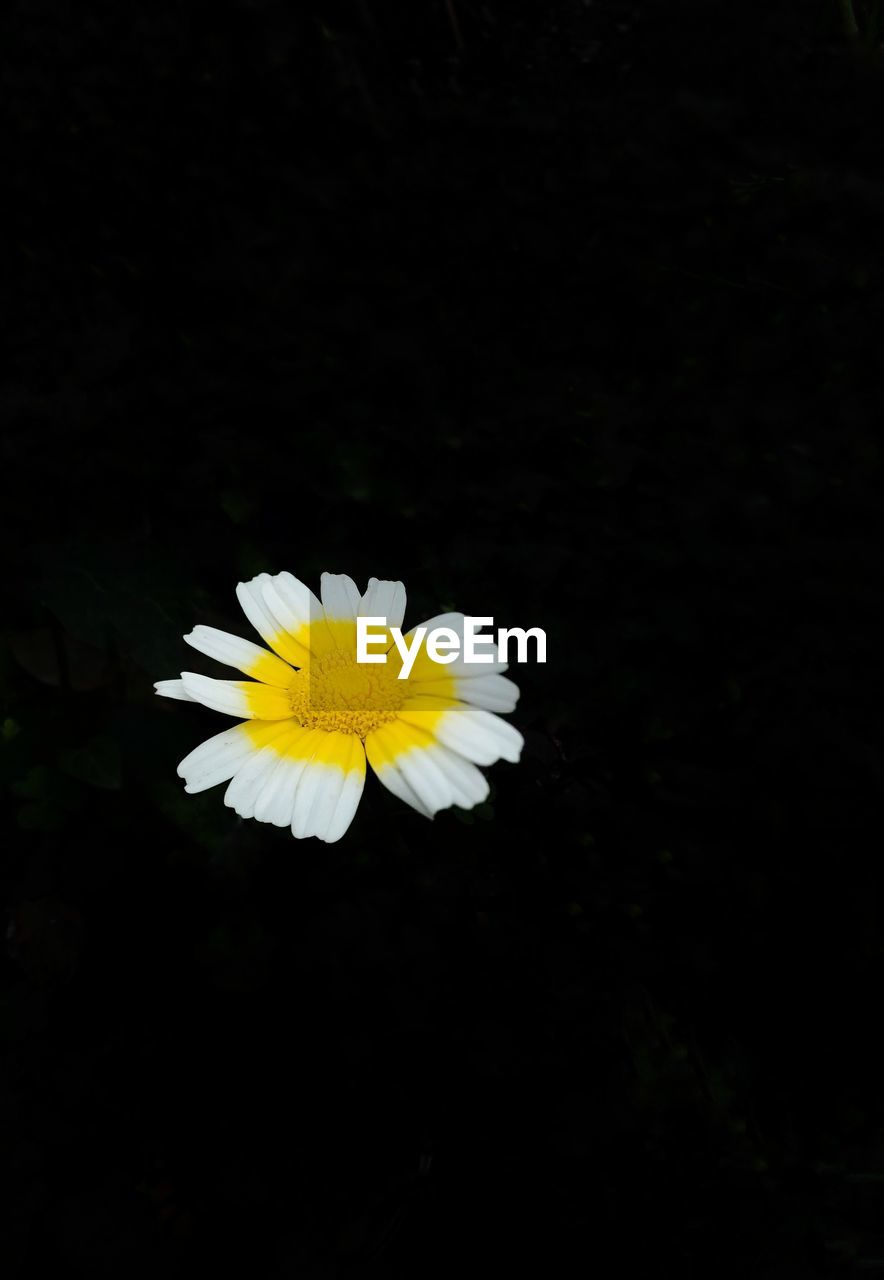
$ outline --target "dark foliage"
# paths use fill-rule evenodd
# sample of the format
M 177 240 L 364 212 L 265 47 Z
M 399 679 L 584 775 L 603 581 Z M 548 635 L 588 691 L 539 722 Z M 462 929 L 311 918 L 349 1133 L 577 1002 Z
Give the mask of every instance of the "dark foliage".
M 230 1268 L 254 1276 L 450 1276 L 529 1263 L 533 1274 L 563 1275 L 569 1253 L 585 1272 L 779 1278 L 884 1266 L 884 1073 L 878 1033 L 884 958 L 881 852 L 881 597 L 882 67 L 870 4 L 855 5 L 862 38 L 844 40 L 836 6 L 550 3 L 253 0 L 214 8 L 18 2 L 1 14 L 7 124 L 2 489 L 6 558 L 0 681 L 7 951 L 1 994 L 4 1274 L 191 1278 Z M 412 622 L 450 607 L 549 632 L 549 664 L 519 667 L 524 761 L 493 768 L 490 804 L 425 823 L 372 782 L 348 837 L 331 847 L 234 818 L 217 791 L 186 798 L 175 764 L 220 724 L 213 712 L 153 698 L 152 681 L 194 665 L 180 636 L 198 621 L 248 635 L 232 591 L 240 577 L 286 568 L 314 583 L 323 569 L 404 579 Z

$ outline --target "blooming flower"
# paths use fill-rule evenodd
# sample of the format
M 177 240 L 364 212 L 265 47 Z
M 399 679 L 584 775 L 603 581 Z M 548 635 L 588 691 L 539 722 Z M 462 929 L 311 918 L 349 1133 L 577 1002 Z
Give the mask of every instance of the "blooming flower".
M 351 823 L 364 787 L 367 759 L 384 786 L 427 818 L 453 804 L 468 810 L 488 797 L 488 781 L 476 766 L 518 760 L 523 742 L 520 732 L 494 713 L 514 710 L 519 694 L 493 644 L 485 648 L 492 662 L 476 666 L 460 658 L 440 665 L 426 651 L 425 637 L 439 627 L 450 627 L 463 642 L 464 614 L 450 613 L 430 619 L 407 678 L 398 678 L 403 661 L 388 629 L 401 627 L 407 598 L 402 582 L 371 579 L 363 595 L 348 575 L 322 574 L 321 599 L 290 573 L 261 574 L 236 588 L 243 611 L 270 649 L 201 624 L 183 639 L 198 651 L 244 673 L 250 680 L 221 680 L 190 672 L 154 684 L 158 695 L 196 702 L 243 720 L 195 748 L 177 768 L 191 794 L 228 781 L 224 802 L 242 816 L 290 827 L 296 837 L 316 836 L 329 843 L 340 839 Z M 386 663 L 367 665 L 356 661 L 356 618 L 362 616 L 386 619 Z

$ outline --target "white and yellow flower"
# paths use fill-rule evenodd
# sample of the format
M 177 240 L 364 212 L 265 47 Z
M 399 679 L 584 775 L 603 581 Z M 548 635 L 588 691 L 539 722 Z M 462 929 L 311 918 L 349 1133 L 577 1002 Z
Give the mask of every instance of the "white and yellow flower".
M 356 617 L 384 617 L 388 628 L 401 627 L 407 597 L 402 583 L 372 578 L 364 595 L 347 575 L 322 574 L 321 599 L 290 573 L 262 574 L 236 587 L 240 605 L 269 649 L 210 627 L 200 625 L 183 638 L 198 651 L 244 673 L 250 680 L 221 680 L 190 672 L 155 684 L 158 695 L 201 703 L 243 721 L 196 747 L 177 768 L 191 794 L 228 781 L 224 802 L 242 816 L 290 827 L 296 837 L 316 836 L 329 843 L 340 839 L 352 822 L 364 785 L 367 759 L 384 786 L 427 818 L 454 804 L 468 810 L 488 797 L 488 781 L 476 766 L 518 760 L 523 742 L 521 734 L 495 713 L 514 710 L 519 688 L 501 673 L 507 668 L 490 646 L 491 664 L 468 664 L 460 657 L 443 665 L 431 659 L 422 641 L 407 679 L 397 678 L 403 661 L 390 635 L 386 664 L 359 664 L 356 659 Z M 429 633 L 440 627 L 452 628 L 463 640 L 464 615 L 450 612 L 423 623 Z

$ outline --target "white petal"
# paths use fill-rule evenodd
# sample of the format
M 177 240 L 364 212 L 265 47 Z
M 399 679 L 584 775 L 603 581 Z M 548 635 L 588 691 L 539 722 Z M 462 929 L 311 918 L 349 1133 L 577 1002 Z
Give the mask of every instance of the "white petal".
M 519 758 L 524 741 L 521 734 L 511 724 L 488 712 L 477 708 L 466 708 L 447 711 L 432 729 L 437 739 L 452 750 L 477 764 L 488 765 L 501 758 L 515 763 Z M 409 718 L 403 712 L 403 718 Z
M 369 762 L 388 789 L 427 816 L 453 804 L 468 809 L 485 800 L 489 791 L 488 782 L 477 768 L 465 758 L 444 745 L 423 728 L 406 720 L 377 729 L 366 741 L 366 750 Z
M 292 831 L 297 838 L 305 838 L 315 834 L 314 809 L 327 809 L 330 800 L 332 808 L 342 788 L 344 775 L 339 771 L 324 768 L 321 764 L 313 764 L 302 774 L 298 787 L 293 808 Z
M 325 734 L 316 754 L 299 780 L 292 815 L 292 832 L 298 839 L 314 835 L 326 841 L 340 838 L 352 820 L 364 784 L 365 756 L 361 741 L 353 735 Z M 354 773 L 359 780 L 358 786 L 349 777 Z
M 437 615 L 420 624 L 428 634 L 432 631 L 441 628 L 448 628 L 455 633 L 459 641 L 459 652 L 452 662 L 445 664 L 430 663 L 431 668 L 440 675 L 455 676 L 463 678 L 477 678 L 494 673 L 501 673 L 507 670 L 508 664 L 500 659 L 497 644 L 481 643 L 476 652 L 493 660 L 489 662 L 467 662 L 463 655 L 465 615 L 456 611 L 444 614 Z M 425 662 L 419 660 L 421 669 L 418 675 L 416 667 L 416 679 L 424 674 Z M 408 634 L 410 638 L 417 628 L 413 628 Z M 422 652 L 426 658 L 426 662 L 430 662 L 422 647 Z M 482 639 L 481 634 L 477 639 Z
M 366 617 L 385 617 L 387 627 L 401 627 L 406 607 L 406 595 L 404 584 L 400 581 L 382 580 L 372 577 L 369 581 L 368 587 L 358 606 L 358 615 Z
M 420 748 L 414 748 L 397 755 L 395 763 L 409 785 L 427 809 L 433 812 L 449 807 L 454 801 L 454 790 L 449 780 L 434 758 L 431 750 Z
M 367 737 L 365 745 L 367 759 L 383 784 L 395 795 L 430 819 L 438 809 L 446 807 L 452 802 L 452 792 L 438 768 L 421 769 L 405 763 L 408 756 L 426 752 L 427 748 L 434 745 L 434 740 L 421 726 L 411 727 L 394 722 L 380 727 Z
M 299 759 L 285 756 L 280 758 L 276 767 L 266 777 L 255 801 L 254 816 L 258 821 L 268 822 L 280 827 L 288 827 L 291 822 L 295 795 L 299 778 L 309 763 L 309 759 Z
M 186 782 L 185 790 L 191 794 L 200 792 L 232 778 L 237 770 L 255 751 L 254 742 L 239 724 L 203 742 L 192 751 L 179 764 L 177 772 Z
M 443 676 L 411 680 L 415 695 L 419 697 L 441 697 L 449 700 L 453 698 L 467 704 L 498 713 L 506 713 L 515 709 L 520 693 L 517 685 L 505 676 L 494 674 L 482 676 L 465 677 L 461 676 L 451 678 Z
M 451 787 L 455 804 L 466 809 L 471 808 L 487 799 L 490 788 L 486 777 L 470 762 L 441 744 L 437 744 L 430 749 L 433 759 L 445 776 Z
M 261 774 L 261 783 L 254 795 L 254 800 L 252 816 L 258 821 L 265 822 L 269 820 L 268 813 L 272 810 L 278 787 L 284 776 L 282 767 L 285 763 L 285 757 L 277 754 L 276 762 Z
M 225 793 L 224 804 L 234 809 L 241 818 L 253 817 L 254 805 L 264 783 L 273 771 L 280 758 L 279 754 L 270 747 L 264 747 L 244 763 L 234 776 Z
M 266 575 L 261 588 L 264 605 L 278 624 L 277 630 L 281 629 L 295 636 L 302 626 L 312 624 L 324 616 L 321 603 L 312 590 L 290 573 L 284 572 L 271 577 Z
M 192 699 L 212 709 L 242 718 L 251 716 L 246 695 L 242 687 L 242 682 L 216 680 L 197 673 L 182 672 L 182 680 L 185 690 Z
M 257 675 L 260 670 L 261 682 L 284 688 L 290 684 L 293 674 L 291 667 L 267 650 L 247 640 L 208 626 L 197 625 L 192 632 L 183 637 L 186 642 L 200 652 L 248 675 Z
M 249 581 L 239 583 L 236 588 L 236 594 L 244 613 L 255 629 L 267 643 L 272 645 L 272 641 L 279 630 L 279 626 L 268 610 L 263 597 L 263 586 L 270 581 L 270 574 L 262 573 Z
M 429 809 L 406 780 L 397 766 L 393 764 L 388 764 L 381 769 L 375 769 L 376 775 L 381 783 L 395 796 L 409 805 L 424 816 L 433 819 L 433 810 Z
M 360 593 L 355 583 L 349 576 L 341 574 L 332 574 L 325 572 L 321 578 L 321 596 L 326 618 L 331 621 L 356 619 L 360 604 Z
M 238 584 L 237 595 L 245 613 L 264 640 L 278 656 L 298 669 L 309 664 L 310 651 L 297 635 L 305 619 L 299 615 L 293 618 L 290 601 L 293 585 L 314 599 L 316 616 L 322 616 L 321 606 L 308 590 L 289 574 L 279 574 L 274 578 L 263 572 L 247 582 Z M 284 597 L 279 596 L 282 589 Z
M 327 843 L 336 842 L 345 834 L 355 815 L 363 791 L 365 780 L 365 769 L 360 772 L 353 770 L 347 772 L 341 792 L 338 798 L 334 813 L 326 828 L 324 836 L 318 829 L 316 834 Z
M 474 706 L 498 713 L 507 713 L 515 709 L 520 695 L 519 687 L 510 679 L 500 674 L 491 674 L 468 677 L 459 676 L 456 680 L 454 692 L 455 697 Z
M 183 679 L 176 679 L 162 680 L 154 683 L 154 687 L 157 695 L 178 700 L 189 701 L 193 702 L 197 700 L 188 693 L 184 686 Z

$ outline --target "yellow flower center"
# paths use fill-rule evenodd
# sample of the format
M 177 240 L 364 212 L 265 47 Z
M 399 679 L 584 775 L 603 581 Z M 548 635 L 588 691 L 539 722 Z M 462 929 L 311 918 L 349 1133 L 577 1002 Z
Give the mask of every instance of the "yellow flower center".
M 296 672 L 287 692 L 294 716 L 303 727 L 357 734 L 362 739 L 382 724 L 394 720 L 407 695 L 408 681 L 397 679 L 394 664 L 358 664 L 353 653 L 343 650 L 335 650 L 312 662 L 311 667 Z

